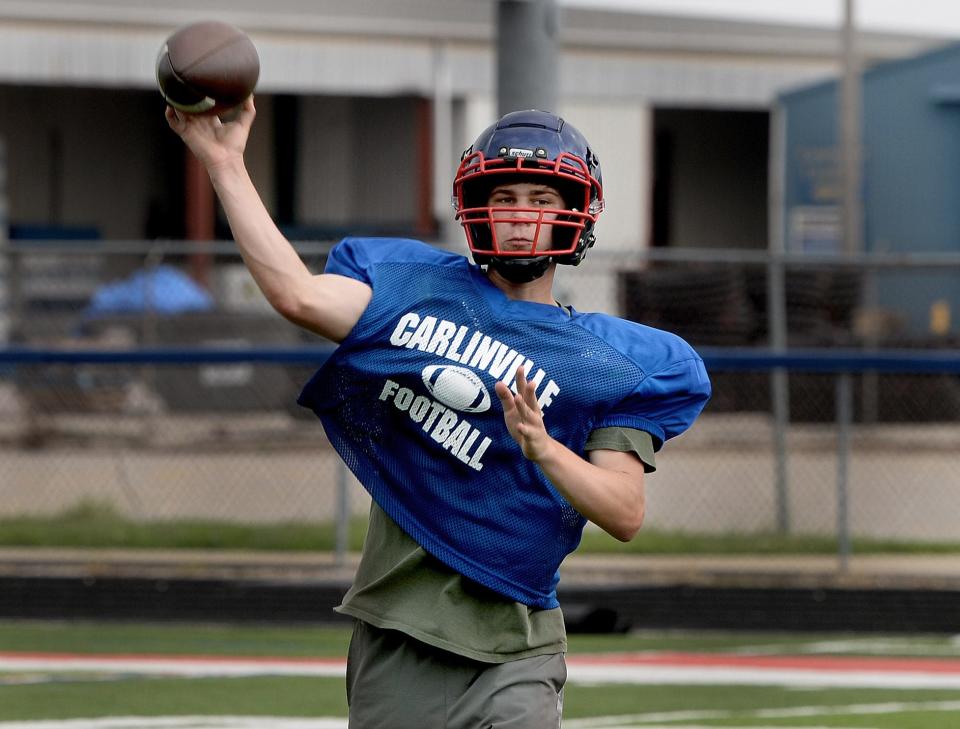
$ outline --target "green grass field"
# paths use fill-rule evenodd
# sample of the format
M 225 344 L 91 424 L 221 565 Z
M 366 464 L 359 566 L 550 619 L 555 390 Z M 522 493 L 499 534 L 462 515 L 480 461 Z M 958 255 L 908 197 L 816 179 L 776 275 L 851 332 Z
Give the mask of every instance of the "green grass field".
M 87 500 L 52 516 L 29 516 L 0 519 L 0 547 L 52 547 L 202 549 L 321 552 L 334 550 L 336 527 L 330 523 L 239 524 L 234 522 L 187 520 L 140 522 L 124 517 L 111 503 Z M 578 553 L 659 554 L 837 554 L 837 539 L 827 536 L 769 533 L 702 534 L 662 531 L 646 528 L 630 543 L 621 543 L 598 529 L 586 529 Z M 960 553 L 960 542 L 915 542 L 892 540 L 854 539 L 851 549 L 858 554 Z M 360 517 L 350 522 L 348 548 L 353 551 L 361 550 L 366 530 L 366 517 Z
M 607 727 L 850 727 L 880 729 L 954 729 L 960 725 L 960 690 L 813 688 L 761 686 L 598 684 L 569 683 L 566 690 L 564 727 L 576 729 Z M 264 676 L 237 678 L 165 678 L 102 671 L 93 673 L 32 671 L 0 672 L 0 721 L 50 720 L 113 716 L 195 716 L 343 717 L 347 713 L 342 678 Z M 38 622 L 0 622 L 0 653 L 141 654 L 270 657 L 342 657 L 350 635 L 344 628 L 211 625 Z M 861 636 L 670 632 L 621 635 L 571 636 L 571 654 L 649 651 L 733 652 L 763 655 L 874 655 L 960 659 L 960 641 L 947 636 Z

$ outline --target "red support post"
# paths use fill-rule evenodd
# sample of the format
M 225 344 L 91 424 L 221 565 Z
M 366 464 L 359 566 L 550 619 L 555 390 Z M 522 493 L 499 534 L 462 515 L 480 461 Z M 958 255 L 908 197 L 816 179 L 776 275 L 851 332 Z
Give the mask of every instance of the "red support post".
M 215 207 L 213 187 L 203 166 L 189 150 L 185 148 L 185 179 L 184 183 L 185 195 L 185 239 L 192 241 L 212 241 L 215 235 Z M 211 254 L 198 252 L 190 255 L 189 260 L 190 275 L 199 284 L 208 287 L 213 260 Z

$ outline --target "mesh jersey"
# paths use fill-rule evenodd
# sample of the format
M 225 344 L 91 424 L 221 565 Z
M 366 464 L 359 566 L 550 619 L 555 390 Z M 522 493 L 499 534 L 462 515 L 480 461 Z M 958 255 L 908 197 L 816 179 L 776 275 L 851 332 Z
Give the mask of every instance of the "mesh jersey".
M 590 431 L 618 425 L 651 433 L 656 447 L 687 428 L 705 405 L 711 389 L 701 360 L 685 342 L 674 335 L 602 314 L 568 313 L 549 305 L 509 299 L 463 257 L 415 241 L 400 239 L 345 239 L 331 253 L 326 272 L 349 276 L 371 284 L 373 298 L 350 334 L 304 388 L 298 401 L 319 415 L 331 443 L 381 508 L 426 550 L 458 572 L 514 600 L 540 608 L 555 608 L 559 564 L 578 544 L 585 521 L 554 488 L 536 464 L 526 460 L 507 431 L 493 385 L 497 379 L 512 383 L 517 368 L 523 366 L 536 391 L 550 435 L 581 456 Z

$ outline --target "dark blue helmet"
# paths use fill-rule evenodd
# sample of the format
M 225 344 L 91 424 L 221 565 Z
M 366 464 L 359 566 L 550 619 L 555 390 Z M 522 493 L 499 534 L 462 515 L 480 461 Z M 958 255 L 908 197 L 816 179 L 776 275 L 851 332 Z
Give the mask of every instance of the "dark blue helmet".
M 484 131 L 463 154 L 453 187 L 456 216 L 465 232 L 469 248 L 476 263 L 491 266 L 510 280 L 518 282 L 529 281 L 543 275 L 551 262 L 577 265 L 594 242 L 593 230 L 603 206 L 600 164 L 588 142 L 578 130 L 558 116 L 549 112 L 530 110 L 509 113 Z M 563 205 L 552 207 L 539 203 L 526 208 L 511 200 L 508 205 L 491 199 L 491 193 L 500 186 L 514 183 L 530 183 L 531 189 L 550 188 L 562 197 Z M 526 228 L 522 246 L 508 245 L 497 232 L 507 230 L 510 224 Z

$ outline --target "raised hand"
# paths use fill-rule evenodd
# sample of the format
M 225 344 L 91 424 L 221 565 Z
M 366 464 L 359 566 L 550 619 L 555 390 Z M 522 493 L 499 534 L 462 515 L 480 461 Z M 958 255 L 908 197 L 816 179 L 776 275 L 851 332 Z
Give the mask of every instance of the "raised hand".
M 495 389 L 504 411 L 504 421 L 512 438 L 519 444 L 525 457 L 533 461 L 538 462 L 547 455 L 550 449 L 555 442 L 545 429 L 542 413 L 535 391 L 537 386 L 527 381 L 524 370 L 521 366 L 516 373 L 516 394 L 502 381 L 496 382 Z
M 168 106 L 164 114 L 171 129 L 178 134 L 208 171 L 212 172 L 219 168 L 242 160 L 249 133 L 256 114 L 252 95 L 245 101 L 236 114 L 227 121 L 223 121 L 215 115 L 200 115 L 186 114 Z

